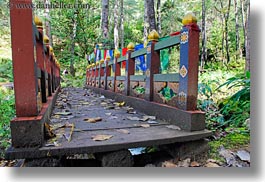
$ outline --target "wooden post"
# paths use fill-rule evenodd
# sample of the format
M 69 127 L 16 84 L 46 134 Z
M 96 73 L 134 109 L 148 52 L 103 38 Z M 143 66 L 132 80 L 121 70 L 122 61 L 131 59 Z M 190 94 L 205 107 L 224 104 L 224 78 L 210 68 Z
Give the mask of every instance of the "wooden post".
M 179 80 L 179 89 L 178 96 L 177 107 L 184 110 L 195 110 L 197 105 L 198 83 L 198 77 L 199 55 L 199 38 L 200 30 L 196 22 L 196 18 L 189 14 L 183 18 L 184 25 L 181 31 L 180 50 L 180 62 L 179 75 L 180 73 Z
M 18 1 L 14 0 L 10 0 L 10 4 L 14 5 L 10 10 L 11 33 L 12 51 L 12 56 L 14 79 L 15 100 L 16 112 L 17 117 L 38 116 L 37 96 L 38 92 L 36 73 L 36 66 L 34 58 L 34 34 L 32 24 L 33 20 L 31 8 L 22 9 L 16 8 L 16 4 L 23 3 L 30 6 L 30 4 L 33 2 L 29 0 L 24 0 Z
M 147 46 L 147 64 L 147 69 L 145 73 L 146 75 L 145 95 L 144 98 L 149 101 L 153 101 L 153 97 L 154 81 L 153 82 L 154 74 L 158 74 L 159 73 L 160 63 L 160 58 L 159 53 L 154 50 L 155 45 L 157 42 L 159 37 L 158 33 L 154 30 L 150 32 L 150 33 L 148 36 L 149 42 Z
M 125 77 L 126 75 L 125 82 L 125 87 L 124 91 L 125 93 L 123 94 L 127 95 L 130 95 L 130 75 L 134 75 L 135 71 L 135 61 L 132 57 L 131 59 L 131 54 L 134 50 L 134 45 L 133 43 L 129 43 L 127 47 L 128 49 L 126 57 L 126 66 Z
M 39 41 L 38 39 L 36 47 L 37 57 L 37 64 L 41 71 L 41 88 L 42 102 L 45 103 L 47 102 L 46 92 L 46 88 L 45 73 L 45 57 L 43 47 L 43 30 L 42 26 L 38 25 L 37 24 L 38 28 L 39 36 Z M 35 23 L 36 25 L 36 22 Z

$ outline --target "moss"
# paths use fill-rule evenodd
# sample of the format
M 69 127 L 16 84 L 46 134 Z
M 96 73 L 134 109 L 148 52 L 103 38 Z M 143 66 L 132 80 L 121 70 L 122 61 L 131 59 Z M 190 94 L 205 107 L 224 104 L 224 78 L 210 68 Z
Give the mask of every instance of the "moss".
M 245 134 L 234 132 L 236 133 L 231 133 L 226 136 L 226 137 L 218 139 L 219 140 L 211 141 L 209 142 L 210 150 L 209 157 L 218 160 L 222 160 L 219 155 L 219 151 L 218 151 L 221 146 L 225 146 L 223 147 L 227 149 L 233 150 L 246 147 L 250 142 L 250 136 L 249 134 Z

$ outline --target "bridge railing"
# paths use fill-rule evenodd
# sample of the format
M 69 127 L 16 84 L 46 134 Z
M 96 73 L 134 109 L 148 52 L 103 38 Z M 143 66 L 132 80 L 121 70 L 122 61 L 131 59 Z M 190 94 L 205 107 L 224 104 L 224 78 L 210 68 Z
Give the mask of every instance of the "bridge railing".
M 199 38 L 200 30 L 196 22 L 196 18 L 189 14 L 183 18 L 184 25 L 181 31 L 177 35 L 171 36 L 164 40 L 158 41 L 159 35 L 154 31 L 149 34 L 149 41 L 146 48 L 134 51 L 134 45 L 131 43 L 127 46 L 128 50 L 126 56 L 121 56 L 117 53 L 113 62 L 110 62 L 107 58 L 106 60 L 89 65 L 87 71 L 87 85 L 107 90 L 129 96 L 138 97 L 150 101 L 161 103 L 175 107 L 179 109 L 190 111 L 195 111 L 197 107 L 198 81 L 199 49 Z M 173 47 L 179 46 L 180 52 L 179 58 L 180 60 L 178 73 L 168 74 L 164 74 L 160 73 L 160 50 Z M 147 68 L 144 75 L 137 75 L 135 72 L 135 57 L 146 55 L 146 62 Z M 125 75 L 121 75 L 121 66 L 122 62 L 126 62 Z M 166 98 L 163 94 L 163 89 L 167 89 L 171 94 L 170 98 Z M 111 68 L 112 66 L 115 74 L 111 75 Z
M 16 117 L 11 121 L 11 125 L 12 147 L 29 147 L 42 146 L 44 139 L 44 123 L 48 121 L 53 103 L 60 88 L 60 66 L 56 59 L 52 48 L 49 44 L 49 39 L 43 32 L 43 26 L 41 20 L 37 17 L 33 17 L 33 11 L 29 8 L 17 8 L 17 5 L 22 3 L 30 5 L 31 1 L 25 0 L 18 1 L 14 0 L 9 1 L 13 6 L 10 10 L 11 33 L 12 47 L 12 56 L 14 81 Z

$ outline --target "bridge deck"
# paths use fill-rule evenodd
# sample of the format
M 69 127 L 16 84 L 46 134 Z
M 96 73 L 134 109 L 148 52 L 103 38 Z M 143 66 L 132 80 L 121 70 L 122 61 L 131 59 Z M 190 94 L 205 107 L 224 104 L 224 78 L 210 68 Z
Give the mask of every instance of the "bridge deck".
M 57 156 L 77 154 L 112 151 L 137 147 L 150 146 L 189 141 L 196 140 L 209 136 L 212 133 L 206 130 L 189 132 L 180 130 L 172 125 L 156 118 L 148 117 L 144 114 L 128 106 L 116 102 L 112 99 L 108 99 L 103 96 L 93 93 L 90 89 L 72 88 L 65 88 L 59 95 L 52 115 L 50 121 L 50 125 L 57 136 L 48 140 L 42 148 L 25 148 L 21 149 L 15 148 L 10 148 L 7 152 L 7 157 L 11 159 L 14 158 L 34 158 L 50 156 Z M 89 118 L 92 122 L 93 118 L 98 118 L 99 116 L 101 120 L 94 123 L 89 122 Z M 106 139 L 103 141 L 94 141 L 99 135 L 103 135 L 101 139 Z

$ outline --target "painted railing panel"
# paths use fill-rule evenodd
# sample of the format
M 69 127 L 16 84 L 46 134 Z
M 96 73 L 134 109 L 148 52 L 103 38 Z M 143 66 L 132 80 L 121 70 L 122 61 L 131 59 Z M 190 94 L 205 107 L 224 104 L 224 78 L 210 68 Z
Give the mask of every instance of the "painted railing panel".
M 180 32 L 177 32 L 178 35 L 170 36 L 158 42 L 158 36 L 154 33 L 150 36 L 151 38 L 146 47 L 136 51 L 132 50 L 132 45 L 128 46 L 128 50 L 126 55 L 121 57 L 120 56 L 116 57 L 114 61 L 108 64 L 107 74 L 104 75 L 106 81 L 104 82 L 105 86 L 101 88 L 126 95 L 143 98 L 148 101 L 152 101 L 165 104 L 179 108 L 179 109 L 191 111 L 196 110 L 197 99 L 198 79 L 199 44 L 199 28 L 193 18 L 190 22 L 185 24 Z M 168 74 L 164 74 L 160 73 L 160 50 L 173 47 L 175 46 L 179 46 L 180 52 L 180 65 L 178 73 Z M 146 64 L 147 68 L 143 75 L 137 75 L 135 72 L 135 57 L 146 55 Z M 126 61 L 125 75 L 121 75 L 121 64 Z M 114 75 L 109 79 L 110 75 L 109 71 L 112 66 L 114 69 Z M 88 85 L 92 85 L 89 82 Z M 94 69 L 92 65 L 92 70 Z

